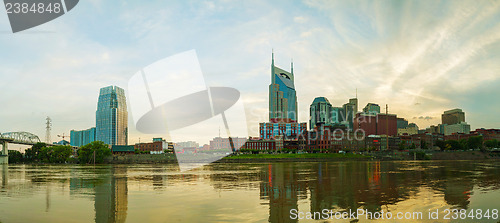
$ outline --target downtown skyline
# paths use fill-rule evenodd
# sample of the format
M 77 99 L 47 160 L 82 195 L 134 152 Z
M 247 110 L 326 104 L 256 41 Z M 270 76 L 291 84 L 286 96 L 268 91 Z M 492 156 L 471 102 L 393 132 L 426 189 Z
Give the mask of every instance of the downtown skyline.
M 70 14 L 29 31 L 14 35 L 3 31 L 0 35 L 2 40 L 0 58 L 3 62 L 0 86 L 5 94 L 0 99 L 0 132 L 29 131 L 43 139 L 45 135 L 45 116 L 53 118 L 52 141 L 59 141 L 58 134 L 68 134 L 71 129 L 86 129 L 94 125 L 98 92 L 101 87 L 112 85 L 125 87 L 128 80 L 138 69 L 159 59 L 190 49 L 196 49 L 207 84 L 214 86 L 231 86 L 241 91 L 246 110 L 250 136 L 258 136 L 258 123 L 268 120 L 268 95 L 270 55 L 274 47 L 276 66 L 288 68 L 293 56 L 299 122 L 308 122 L 310 105 L 315 97 L 326 97 L 334 107 L 339 107 L 355 96 L 355 89 L 358 89 L 359 108 L 367 103 L 389 104 L 389 112 L 416 123 L 421 129 L 440 123 L 442 111 L 459 108 L 465 111 L 471 128 L 500 128 L 500 118 L 496 115 L 500 108 L 496 98 L 500 93 L 500 24 L 500 3 L 467 1 L 431 3 L 419 2 L 357 2 L 363 7 L 353 7 L 358 3 L 309 1 L 281 4 L 266 2 L 251 3 L 240 13 L 231 12 L 238 4 L 229 2 L 171 2 L 169 7 L 157 7 L 165 3 L 155 2 L 148 6 L 126 1 L 113 7 L 111 3 L 98 1 L 80 2 Z M 137 132 L 131 123 L 129 127 L 129 144 L 158 135 L 148 135 Z M 7 16 L 0 12 L 0 30 L 9 30 Z M 94 19 L 85 15 L 91 10 L 97 12 Z M 154 11 L 153 16 L 143 17 L 143 11 Z M 258 9 L 269 9 L 268 13 L 260 13 Z M 186 16 L 174 11 L 187 11 Z

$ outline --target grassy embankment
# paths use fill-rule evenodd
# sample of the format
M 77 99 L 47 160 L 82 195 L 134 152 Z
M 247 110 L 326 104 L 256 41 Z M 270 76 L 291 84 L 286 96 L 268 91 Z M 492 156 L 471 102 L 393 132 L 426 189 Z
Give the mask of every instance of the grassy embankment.
M 371 158 L 371 156 L 369 156 L 358 154 L 350 154 L 328 153 L 304 153 L 302 154 L 243 154 L 224 157 L 224 159 L 317 159 L 340 158 L 362 158 L 366 159 L 367 158 Z

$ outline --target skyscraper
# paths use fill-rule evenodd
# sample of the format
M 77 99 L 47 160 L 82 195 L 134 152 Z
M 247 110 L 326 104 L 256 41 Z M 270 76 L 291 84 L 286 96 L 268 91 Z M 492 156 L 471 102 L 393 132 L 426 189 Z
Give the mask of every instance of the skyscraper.
M 345 117 L 344 110 L 342 107 L 332 107 L 332 122 L 335 124 L 339 124 L 343 122 L 344 121 L 343 117 Z
M 344 114 L 343 112 L 344 117 L 343 118 L 346 124 L 348 125 L 349 129 L 353 129 L 353 121 L 356 114 L 355 109 L 355 105 L 350 103 L 347 103 L 343 105 Z
M 272 82 L 269 86 L 269 118 L 270 122 L 296 122 L 298 117 L 297 106 L 297 99 L 294 84 L 293 62 L 291 65 L 291 72 L 288 72 L 274 65 L 274 54 L 273 52 L 272 57 L 271 74 L 272 78 Z
M 349 99 L 349 105 L 350 103 L 353 107 L 354 116 L 358 111 L 358 100 L 356 95 L 356 98 L 353 98 Z
M 122 88 L 115 86 L 109 86 L 100 89 L 100 94 L 99 96 L 96 114 L 96 141 L 102 141 L 107 144 L 112 145 L 127 145 L 128 141 L 128 115 L 125 94 L 124 90 Z
M 465 122 L 465 114 L 462 110 L 457 108 L 458 109 L 454 109 L 446 111 L 442 114 L 442 124 L 446 124 L 450 125 L 457 124 L 463 122 Z
M 333 124 L 332 112 L 332 106 L 328 99 L 324 97 L 316 97 L 310 106 L 310 129 L 314 129 L 316 126 L 321 125 L 328 125 Z

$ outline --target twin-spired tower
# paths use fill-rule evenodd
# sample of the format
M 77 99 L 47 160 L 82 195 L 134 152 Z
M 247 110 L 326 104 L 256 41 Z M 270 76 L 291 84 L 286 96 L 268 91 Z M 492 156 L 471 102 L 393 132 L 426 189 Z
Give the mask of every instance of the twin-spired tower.
M 297 122 L 298 115 L 297 108 L 297 98 L 294 84 L 293 61 L 291 64 L 291 73 L 275 66 L 274 63 L 274 53 L 272 53 L 271 76 L 272 77 L 271 82 L 269 86 L 269 118 L 270 122 Z

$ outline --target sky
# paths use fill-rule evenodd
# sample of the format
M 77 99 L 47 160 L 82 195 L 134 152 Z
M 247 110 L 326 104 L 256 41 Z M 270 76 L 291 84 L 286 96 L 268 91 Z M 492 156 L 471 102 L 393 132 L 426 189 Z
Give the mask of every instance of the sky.
M 249 134 L 258 137 L 258 123 L 268 121 L 268 87 L 270 83 L 271 51 L 275 53 L 275 65 L 288 71 L 293 58 L 300 122 L 308 122 L 309 106 L 315 97 L 325 96 L 335 106 L 341 106 L 357 93 L 361 110 L 368 102 L 380 104 L 383 112 L 386 103 L 389 107 L 389 112 L 414 122 L 421 128 L 440 123 L 443 111 L 456 108 L 462 108 L 472 128 L 500 128 L 500 21 L 500 1 L 334 1 L 330 0 L 280 1 L 145 1 L 124 1 L 84 0 L 63 16 L 40 26 L 13 34 L 4 8 L 0 6 L 0 132 L 28 131 L 45 140 L 45 117 L 50 116 L 52 120 L 51 141 L 59 141 L 62 134 L 69 135 L 70 129 L 80 130 L 95 127 L 95 114 L 100 87 L 112 85 L 120 86 L 126 90 L 129 79 L 142 68 L 164 58 L 194 49 L 197 53 L 201 69 L 208 86 L 224 86 L 239 89 L 244 106 Z M 135 129 L 133 118 L 129 114 L 129 144 L 150 140 L 158 135 L 142 134 Z

